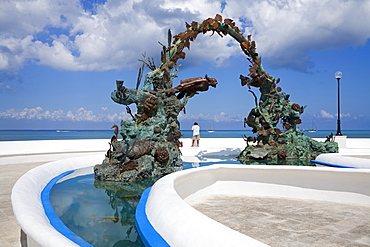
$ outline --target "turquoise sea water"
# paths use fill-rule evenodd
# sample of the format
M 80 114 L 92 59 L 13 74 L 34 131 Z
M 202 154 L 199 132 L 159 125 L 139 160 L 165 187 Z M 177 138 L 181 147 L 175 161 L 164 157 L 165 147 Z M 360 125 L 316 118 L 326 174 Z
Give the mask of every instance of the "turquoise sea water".
M 0 130 L 0 141 L 15 141 L 38 140 L 63 140 L 86 139 L 110 139 L 113 134 L 113 130 Z M 240 138 L 244 135 L 249 136 L 257 136 L 250 130 L 215 130 L 214 132 L 210 132 L 203 130 L 205 131 L 201 131 L 201 138 Z M 341 132 L 349 138 L 370 138 L 370 130 L 345 130 Z M 305 132 L 306 135 L 313 138 L 324 138 L 332 133 L 334 134 L 337 132 L 334 130 L 320 130 L 316 132 Z M 193 133 L 189 130 L 182 130 L 183 138 L 190 138 Z

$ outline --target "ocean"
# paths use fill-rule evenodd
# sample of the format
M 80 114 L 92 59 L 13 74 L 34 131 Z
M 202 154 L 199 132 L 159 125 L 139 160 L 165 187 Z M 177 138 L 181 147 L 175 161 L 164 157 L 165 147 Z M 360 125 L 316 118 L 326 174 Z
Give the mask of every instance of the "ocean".
M 0 141 L 16 141 L 39 140 L 64 140 L 87 139 L 110 139 L 113 134 L 113 130 L 0 130 Z M 201 133 L 201 138 L 242 138 L 243 135 L 250 136 L 257 136 L 250 130 L 216 130 L 213 132 L 209 132 L 204 129 Z M 343 130 L 342 134 L 347 136 L 349 138 L 370 138 L 370 130 Z M 332 133 L 335 135 L 336 131 L 330 130 L 319 130 L 315 132 L 305 132 L 305 136 L 306 135 L 312 138 L 324 138 Z M 184 138 L 191 138 L 192 134 L 191 130 L 181 130 Z

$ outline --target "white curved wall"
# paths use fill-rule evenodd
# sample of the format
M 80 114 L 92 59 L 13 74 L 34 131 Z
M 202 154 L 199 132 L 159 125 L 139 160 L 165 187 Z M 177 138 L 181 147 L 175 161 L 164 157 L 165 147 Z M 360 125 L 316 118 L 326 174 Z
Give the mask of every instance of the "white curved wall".
M 277 196 L 294 198 L 311 199 L 370 205 L 370 170 L 305 167 L 222 165 L 215 165 L 178 172 L 168 175 L 157 182 L 151 190 L 146 207 L 147 216 L 153 226 L 171 246 L 267 246 L 262 243 L 214 221 L 191 207 L 188 203 L 207 195 L 216 194 L 256 195 L 261 196 Z M 28 246 L 78 246 L 55 230 L 50 224 L 44 212 L 40 198 L 41 192 L 51 179 L 66 171 L 92 166 L 102 162 L 102 154 L 98 155 L 81 157 L 52 162 L 33 169 L 28 172 L 19 179 L 13 188 L 12 195 L 12 202 L 14 213 L 21 227 L 28 237 Z
M 326 154 L 320 154 L 320 155 L 316 157 L 316 160 L 321 162 L 338 165 L 366 169 L 370 169 L 370 159 L 368 158 L 370 155 L 369 153 L 365 154 L 356 154 L 351 156 L 345 155 L 338 153 L 330 153 Z
M 38 246 L 51 246 L 55 247 L 78 246 L 58 232 L 50 223 L 45 214 L 40 197 L 40 195 L 45 186 L 55 177 L 66 171 L 92 166 L 102 162 L 103 158 L 101 154 L 95 155 L 68 159 L 51 162 L 35 168 L 29 171 L 20 178 L 13 187 L 11 198 L 14 213 L 22 229 L 27 235 L 27 242 L 29 247 Z
M 364 205 L 370 205 L 370 170 L 365 170 L 338 168 L 301 167 L 285 166 L 253 166 L 231 165 L 215 165 L 177 172 L 166 176 L 155 183 L 150 192 L 147 202 L 146 209 L 147 217 L 154 228 L 167 242 L 171 246 L 267 246 L 262 243 L 227 227 L 205 216 L 190 206 L 191 202 L 208 195 L 217 194 L 226 194 L 281 197 L 331 201 Z

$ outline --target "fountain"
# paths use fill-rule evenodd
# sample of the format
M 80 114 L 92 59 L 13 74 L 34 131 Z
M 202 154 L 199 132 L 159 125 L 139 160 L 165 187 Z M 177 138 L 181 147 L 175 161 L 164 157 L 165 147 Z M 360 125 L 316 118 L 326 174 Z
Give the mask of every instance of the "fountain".
M 245 119 L 245 123 L 252 128 L 254 133 L 258 133 L 257 138 L 246 136 L 247 146 L 239 156 L 241 162 L 253 159 L 285 160 L 294 159 L 314 159 L 319 153 L 338 152 L 338 146 L 335 142 L 319 143 L 302 134 L 297 127 L 301 122 L 300 115 L 304 111 L 304 107 L 289 101 L 289 95 L 283 93 L 281 87 L 277 86 L 280 80 L 275 78 L 264 71 L 260 57 L 256 51 L 256 42 L 252 41 L 250 34 L 246 39 L 232 19 L 224 19 L 218 13 L 215 18 L 209 18 L 200 23 L 194 21 L 190 24 L 186 23 L 187 30 L 174 36 L 172 42 L 172 34 L 168 30 L 168 45 L 162 45 L 161 62 L 157 67 L 152 58 L 143 55 L 142 66 L 139 71 L 136 88 L 131 90 L 124 86 L 124 81 L 116 81 L 117 89 L 111 93 L 111 97 L 115 102 L 125 105 L 128 112 L 132 116 L 132 120 L 121 120 L 121 131 L 118 131 L 118 126 L 114 124 L 115 134 L 111 140 L 110 147 L 102 164 L 96 165 L 94 171 L 96 180 L 129 182 L 158 176 L 181 170 L 182 166 L 178 141 L 181 136 L 180 127 L 177 118 L 179 112 L 183 110 L 189 99 L 199 92 L 208 90 L 210 86 L 216 87 L 217 80 L 206 75 L 204 78 L 198 77 L 181 80 L 178 86 L 172 88 L 173 80 L 177 75 L 180 67 L 177 63 L 179 59 L 185 59 L 184 48 L 190 48 L 190 42 L 195 40 L 198 34 L 210 32 L 216 33 L 221 36 L 229 35 L 239 42 L 242 50 L 251 64 L 248 77 L 240 75 L 242 86 L 257 87 L 261 93 L 259 103 L 254 92 L 249 90 L 254 96 L 256 105 Z M 143 86 L 139 89 L 145 65 L 152 71 L 146 74 Z M 138 114 L 132 115 L 129 104 L 136 104 Z M 276 126 L 281 120 L 284 132 Z M 262 145 L 247 145 L 251 141 Z M 123 140 L 118 140 L 118 132 Z
M 189 99 L 199 92 L 206 91 L 211 87 L 216 87 L 217 79 L 206 76 L 181 80 L 179 85 L 173 88 L 172 81 L 177 76 L 180 66 L 176 66 L 177 60 L 185 58 L 184 47 L 190 48 L 190 41 L 194 41 L 199 33 L 213 32 L 221 36 L 229 35 L 236 40 L 252 65 L 248 77 L 240 76 L 242 84 L 251 87 L 257 87 L 261 93 L 259 103 L 254 92 L 250 91 L 256 99 L 256 105 L 244 122 L 257 133 L 257 137 L 246 137 L 247 147 L 239 156 L 239 160 L 288 159 L 294 158 L 309 159 L 320 153 L 338 151 L 336 143 L 317 143 L 304 136 L 297 128 L 301 121 L 300 116 L 305 108 L 289 101 L 289 97 L 276 85 L 280 82 L 265 72 L 262 67 L 261 58 L 257 55 L 255 42 L 251 40 L 251 36 L 245 38 L 231 19 L 223 19 L 219 14 L 214 18 L 209 18 L 200 23 L 196 22 L 187 25 L 187 30 L 174 36 L 172 42 L 172 33 L 168 32 L 168 45 L 162 45 L 161 62 L 157 67 L 151 58 L 144 57 L 142 64 L 152 70 L 145 77 L 143 85 L 139 90 L 144 67 L 140 68 L 136 89 L 127 89 L 122 81 L 116 81 L 117 89 L 110 95 L 114 101 L 125 106 L 131 115 L 130 104 L 136 104 L 138 110 L 131 120 L 122 120 L 120 126 L 113 126 L 115 134 L 111 139 L 104 161 L 94 167 L 94 178 L 98 181 L 111 181 L 132 182 L 157 177 L 184 169 L 179 148 L 180 128 L 177 116 L 183 110 Z M 226 193 L 241 192 L 237 187 L 244 188 L 256 182 L 247 175 L 249 171 L 255 171 L 259 176 L 267 170 L 268 175 L 262 182 L 262 190 L 267 191 L 264 186 L 276 183 L 276 188 L 302 172 L 297 168 L 276 167 L 272 168 L 225 165 L 218 167 L 210 167 L 193 171 L 182 171 L 179 175 L 175 173 L 165 177 L 165 191 L 158 192 L 159 185 L 154 187 L 153 193 L 147 194 L 151 221 L 166 235 L 166 228 L 171 227 L 176 231 L 168 235 L 166 241 L 172 243 L 188 237 L 184 232 L 190 229 L 195 230 L 189 243 L 212 241 L 222 243 L 229 243 L 227 237 L 221 241 L 225 234 L 220 234 L 225 230 L 241 242 L 245 241 L 259 245 L 260 243 L 246 236 L 241 236 L 230 230 L 208 221 L 203 226 L 202 219 L 183 201 L 200 198 L 203 192 L 211 192 L 216 181 L 223 180 L 223 185 L 233 184 Z M 64 234 L 55 230 L 56 226 L 51 224 L 43 211 L 39 196 L 51 180 L 70 170 L 87 167 L 98 163 L 100 158 L 96 156 L 91 158 L 74 159 L 69 161 L 58 161 L 31 171 L 19 180 L 13 190 L 12 198 L 15 215 L 29 238 L 29 246 L 47 245 L 52 246 L 76 246 L 75 242 L 66 238 Z M 306 176 L 304 181 L 299 179 L 293 181 L 298 190 L 309 183 L 313 189 L 331 190 L 324 182 L 317 189 L 316 184 L 311 182 L 311 177 Z M 194 222 L 182 221 L 190 211 L 193 220 L 200 219 L 199 225 L 194 226 Z M 111 206 L 117 210 L 122 202 L 112 197 Z M 356 183 L 356 190 L 366 195 L 366 206 L 368 194 L 361 191 L 363 181 Z M 110 220 L 120 220 L 125 212 L 118 212 Z M 182 227 L 175 228 L 166 224 L 174 220 Z M 107 194 L 121 193 L 115 189 L 107 188 Z M 312 168 L 305 168 L 308 174 L 319 174 Z M 362 175 L 361 172 L 345 171 L 346 179 L 352 173 Z M 196 234 L 206 232 L 216 237 L 206 237 Z M 281 119 L 285 130 L 281 131 L 277 126 Z M 288 180 L 283 173 L 288 170 L 292 171 Z M 163 217 L 168 212 L 177 217 Z M 276 178 L 276 169 L 281 173 L 281 177 Z M 132 197 L 128 199 L 133 204 L 137 203 Z M 211 174 L 210 180 L 201 179 Z M 176 207 L 171 207 L 171 202 L 176 202 Z M 242 177 L 236 184 L 234 179 Z M 248 145 L 252 141 L 258 145 Z M 282 196 L 287 191 L 283 187 Z M 165 194 L 167 190 L 173 197 Z M 327 171 L 330 176 L 335 172 Z M 252 188 L 244 191 L 254 191 Z M 24 199 L 32 196 L 30 200 Z M 118 134 L 122 137 L 120 141 Z

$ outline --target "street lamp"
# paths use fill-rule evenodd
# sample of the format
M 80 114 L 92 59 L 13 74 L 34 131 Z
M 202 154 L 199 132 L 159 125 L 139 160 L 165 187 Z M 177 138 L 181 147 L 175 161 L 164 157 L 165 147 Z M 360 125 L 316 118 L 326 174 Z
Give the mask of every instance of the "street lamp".
M 337 79 L 338 83 L 338 110 L 337 127 L 337 131 L 336 136 L 342 136 L 341 130 L 340 115 L 340 80 L 343 74 L 342 72 L 338 71 L 336 72 L 335 73 L 335 78 Z

